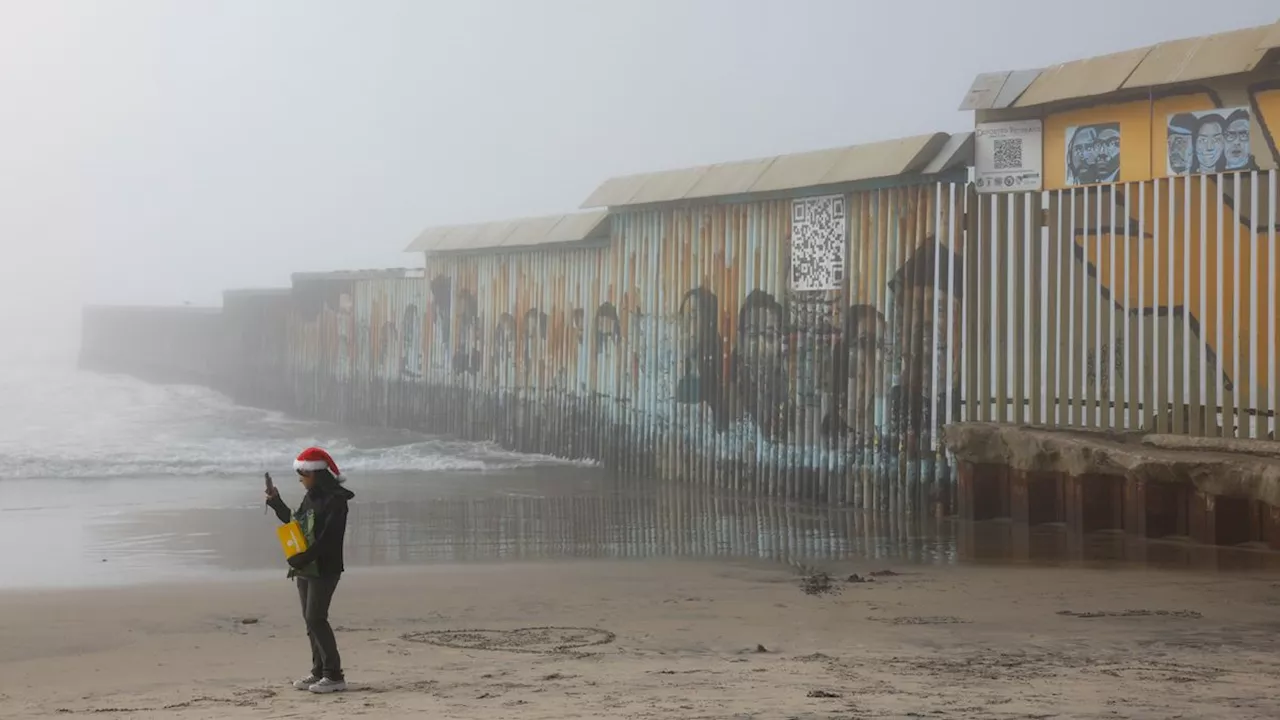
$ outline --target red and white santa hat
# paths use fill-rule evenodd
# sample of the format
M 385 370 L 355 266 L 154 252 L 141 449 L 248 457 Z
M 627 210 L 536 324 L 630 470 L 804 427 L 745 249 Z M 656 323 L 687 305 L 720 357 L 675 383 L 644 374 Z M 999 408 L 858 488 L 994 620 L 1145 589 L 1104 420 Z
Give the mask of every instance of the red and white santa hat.
M 345 478 L 341 474 L 337 465 L 330 455 L 323 449 L 316 447 L 310 447 L 303 450 L 296 458 L 294 462 L 294 469 L 298 471 L 312 471 L 327 469 L 340 484 L 345 482 Z

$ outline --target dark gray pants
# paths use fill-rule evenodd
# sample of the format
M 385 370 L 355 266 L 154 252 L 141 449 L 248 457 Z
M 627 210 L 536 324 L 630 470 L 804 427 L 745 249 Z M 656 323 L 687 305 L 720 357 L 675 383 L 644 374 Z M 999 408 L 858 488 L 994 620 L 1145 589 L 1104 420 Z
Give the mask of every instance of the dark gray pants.
M 328 614 L 332 598 L 341 576 L 340 574 L 318 577 L 297 577 L 297 586 L 312 652 L 312 674 L 317 677 L 323 677 L 335 680 L 344 679 L 336 638 L 328 620 Z

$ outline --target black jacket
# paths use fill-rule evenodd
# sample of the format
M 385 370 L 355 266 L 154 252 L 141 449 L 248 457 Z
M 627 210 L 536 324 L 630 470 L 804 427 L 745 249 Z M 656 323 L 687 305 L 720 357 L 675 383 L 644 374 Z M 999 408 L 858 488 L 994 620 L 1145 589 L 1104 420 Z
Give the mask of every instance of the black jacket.
M 319 574 L 325 576 L 338 574 L 344 572 L 343 547 L 348 514 L 348 502 L 355 494 L 331 480 L 315 487 L 306 493 L 298 509 L 299 514 L 311 511 L 314 515 L 314 540 L 304 552 L 289 558 L 290 565 L 296 569 L 304 568 L 315 560 Z M 293 518 L 293 513 L 278 495 L 267 502 L 274 511 L 281 523 L 289 523 Z

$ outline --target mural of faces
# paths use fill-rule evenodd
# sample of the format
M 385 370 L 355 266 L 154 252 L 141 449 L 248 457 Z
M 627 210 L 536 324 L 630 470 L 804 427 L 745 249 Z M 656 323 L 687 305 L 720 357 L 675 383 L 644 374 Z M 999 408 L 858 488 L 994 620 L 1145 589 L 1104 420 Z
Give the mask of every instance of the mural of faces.
M 680 375 L 676 390 L 676 400 L 681 403 L 696 403 L 714 400 L 718 381 L 716 370 L 719 364 L 720 342 L 717 313 L 718 300 L 714 294 L 703 288 L 696 288 L 686 293 L 682 300 L 679 312 L 680 362 Z
M 762 291 L 752 291 L 744 302 L 739 319 L 739 335 L 741 356 L 748 367 L 766 371 L 771 371 L 780 368 L 783 360 L 784 344 L 783 311 L 781 305 L 769 294 Z
M 1251 154 L 1250 135 L 1250 118 L 1247 108 L 1239 108 L 1228 114 L 1225 135 L 1224 153 L 1227 171 L 1253 169 L 1253 159 Z
M 1117 180 L 1120 164 L 1120 133 L 1118 128 L 1102 128 L 1099 133 L 1101 173 L 1104 181 L 1110 182 Z
M 499 386 L 509 387 L 513 383 L 514 366 L 516 355 L 517 332 L 515 318 L 509 313 L 502 313 L 497 320 L 493 332 L 492 352 L 493 372 L 497 377 Z
M 616 308 L 613 303 L 606 301 L 598 307 L 593 320 L 594 350 L 596 354 L 611 353 L 615 350 L 621 336 L 621 328 Z
M 499 318 L 494 332 L 495 336 L 495 358 L 509 361 L 514 359 L 516 342 L 516 324 L 513 316 L 509 313 L 503 313 Z
M 392 320 L 385 321 L 380 330 L 378 352 L 378 358 L 383 373 L 393 378 L 400 364 L 400 357 L 396 325 Z
M 1169 116 L 1167 123 L 1169 153 L 1167 161 L 1167 171 L 1169 175 L 1203 174 L 1257 169 L 1251 150 L 1251 118 L 1248 106 L 1228 109 L 1178 113 Z
M 573 345 L 579 347 L 583 345 L 585 332 L 584 327 L 585 317 L 583 308 L 576 308 L 571 312 L 570 323 L 571 337 Z
M 647 377 L 656 383 L 669 384 L 669 376 L 676 371 L 674 361 L 658 366 L 654 375 L 649 375 L 650 368 L 653 364 L 650 354 L 650 347 L 653 342 L 662 347 L 656 335 L 656 329 L 649 316 L 634 307 L 629 313 L 625 331 L 626 335 L 626 356 L 623 362 L 622 372 L 625 382 L 621 383 L 623 391 L 639 390 L 641 379 Z
M 1183 175 L 1189 173 L 1194 163 L 1194 137 L 1197 121 L 1194 115 L 1187 113 L 1180 113 L 1170 116 L 1168 121 L 1167 152 L 1167 171 L 1169 175 Z
M 745 298 L 739 312 L 737 345 L 734 353 L 735 389 L 742 406 L 767 439 L 780 439 L 786 433 L 788 408 L 785 366 L 785 342 L 784 309 L 774 296 L 762 290 L 753 290 Z
M 1117 182 L 1119 175 L 1121 152 L 1121 138 L 1119 123 L 1100 123 L 1068 128 L 1067 132 L 1066 161 L 1067 171 L 1066 184 L 1071 185 L 1080 185 L 1096 183 Z
M 793 391 L 797 407 L 801 409 L 795 430 L 803 436 L 813 436 L 813 425 L 823 414 L 831 411 L 830 402 L 839 392 L 835 385 L 836 371 L 835 362 L 836 344 L 841 334 L 836 327 L 837 301 L 814 293 L 794 292 L 789 296 L 785 305 L 787 312 L 788 346 L 791 357 L 788 362 L 793 371 Z
M 1208 114 L 1200 119 L 1194 137 L 1195 160 L 1196 164 L 1194 169 L 1198 172 L 1220 172 L 1225 166 L 1224 152 L 1225 148 L 1225 123 L 1222 117 L 1215 114 Z
M 848 309 L 845 322 L 844 343 L 846 368 L 844 399 L 847 424 L 851 427 L 863 427 L 873 421 L 875 412 L 877 367 L 881 367 L 886 356 L 887 340 L 886 323 L 883 314 L 872 305 L 855 305 Z
M 422 375 L 421 317 L 420 312 L 415 304 L 411 304 L 406 307 L 402 323 L 401 346 L 402 374 L 409 379 L 419 379 Z
M 535 372 L 534 365 L 540 361 L 544 355 L 547 325 L 547 314 L 535 308 L 531 308 L 525 313 L 523 326 L 524 358 L 527 372 Z
M 450 277 L 441 275 L 433 279 L 430 284 L 432 301 L 431 312 L 431 325 L 432 341 L 430 347 L 430 363 L 433 368 L 443 368 L 450 355 L 451 341 L 452 295 L 452 281 Z
M 471 290 L 464 289 L 458 292 L 457 331 L 453 361 L 453 369 L 455 373 L 477 373 L 480 368 L 482 353 L 482 334 L 479 327 L 478 304 L 475 294 Z

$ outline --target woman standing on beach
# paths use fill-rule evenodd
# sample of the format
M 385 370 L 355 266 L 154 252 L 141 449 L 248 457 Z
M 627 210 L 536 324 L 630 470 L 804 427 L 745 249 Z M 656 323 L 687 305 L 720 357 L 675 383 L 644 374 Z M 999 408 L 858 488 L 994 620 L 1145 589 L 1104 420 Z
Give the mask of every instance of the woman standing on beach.
M 311 447 L 302 451 L 293 463 L 306 493 L 296 512 L 291 512 L 274 486 L 266 491 L 267 503 L 283 524 L 296 519 L 307 541 L 307 550 L 288 558 L 291 579 L 295 577 L 312 652 L 312 669 L 310 675 L 293 683 L 295 688 L 316 693 L 344 692 L 346 686 L 335 636 L 328 620 L 330 603 L 344 569 L 343 548 L 349 502 L 355 495 L 342 486 L 345 481 L 333 459 L 323 449 Z

